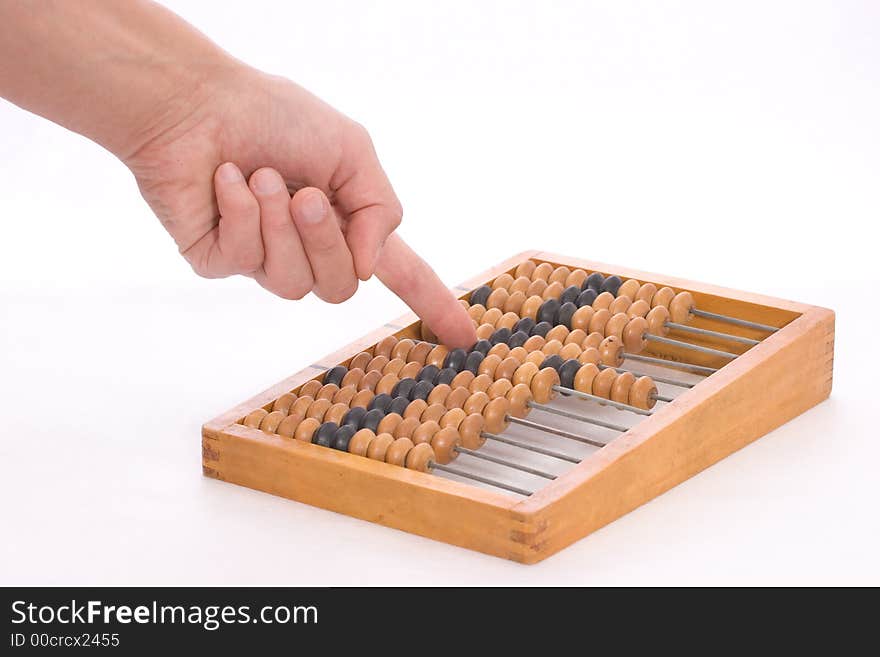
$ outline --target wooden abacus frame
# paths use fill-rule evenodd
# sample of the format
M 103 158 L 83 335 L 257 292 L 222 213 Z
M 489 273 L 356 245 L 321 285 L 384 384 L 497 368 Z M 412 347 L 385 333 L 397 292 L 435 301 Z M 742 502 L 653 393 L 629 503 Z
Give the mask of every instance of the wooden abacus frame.
M 712 356 L 687 352 L 688 361 L 722 368 L 525 499 L 259 431 L 241 424 L 242 418 L 258 407 L 269 409 L 276 398 L 323 374 L 326 368 L 345 363 L 387 336 L 418 338 L 421 323 L 410 313 L 334 353 L 203 425 L 203 471 L 205 475 L 523 563 L 538 562 L 662 493 L 827 398 L 832 388 L 834 313 L 828 309 L 537 251 L 528 251 L 507 260 L 454 289 L 461 297 L 505 272 L 511 273 L 526 259 L 636 279 L 691 292 L 699 309 L 741 317 L 782 328 L 731 362 L 716 362 Z M 685 354 L 664 345 L 648 353 L 675 361 Z M 697 318 L 692 324 L 731 332 L 729 326 Z M 746 337 L 765 337 L 745 328 L 735 332 Z M 693 342 L 715 347 L 711 340 L 688 339 Z

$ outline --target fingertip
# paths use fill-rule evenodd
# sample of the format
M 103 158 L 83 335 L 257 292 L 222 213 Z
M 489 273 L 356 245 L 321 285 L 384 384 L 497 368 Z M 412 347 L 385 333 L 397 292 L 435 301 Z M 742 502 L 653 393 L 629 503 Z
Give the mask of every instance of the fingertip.
M 240 183 L 244 183 L 244 177 L 239 168 L 233 162 L 225 162 L 218 167 L 215 173 L 215 183 L 219 185 L 226 185 Z
M 440 343 L 453 348 L 471 348 L 477 340 L 476 331 L 473 321 L 460 303 L 455 302 L 454 306 L 450 306 L 449 313 L 443 317 L 436 327 L 428 325 L 436 334 Z
M 286 190 L 286 185 L 281 175 L 275 170 L 268 167 L 257 169 L 250 177 L 249 186 L 257 196 L 262 197 L 272 196 L 283 190 Z
M 324 192 L 319 189 L 312 187 L 307 187 L 298 191 L 291 197 L 290 204 L 290 211 L 297 224 L 302 224 L 307 226 L 311 226 L 319 223 L 327 217 L 329 208 L 329 202 Z

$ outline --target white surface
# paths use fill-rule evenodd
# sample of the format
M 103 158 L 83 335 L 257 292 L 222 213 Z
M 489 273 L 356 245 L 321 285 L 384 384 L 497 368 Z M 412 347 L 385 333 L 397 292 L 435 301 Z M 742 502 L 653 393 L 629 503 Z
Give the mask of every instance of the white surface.
M 629 4 L 441 3 L 168 3 L 242 59 L 299 81 L 369 126 L 407 213 L 402 232 L 451 285 L 525 248 L 542 248 L 833 307 L 838 313 L 835 385 L 831 400 L 540 565 L 526 567 L 201 477 L 199 428 L 201 423 L 402 312 L 401 304 L 377 284 L 366 284 L 351 302 L 339 307 L 277 300 L 246 280 L 196 280 L 139 197 L 127 172 L 97 146 L 0 102 L 0 501 L 0 584 L 801 584 L 880 583 L 877 474 L 880 452 L 875 415 L 877 244 L 880 92 L 879 11 L 875 3 Z

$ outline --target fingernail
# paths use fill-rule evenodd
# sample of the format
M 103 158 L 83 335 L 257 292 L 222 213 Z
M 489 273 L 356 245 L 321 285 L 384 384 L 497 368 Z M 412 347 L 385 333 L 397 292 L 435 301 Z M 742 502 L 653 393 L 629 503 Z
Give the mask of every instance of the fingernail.
M 223 182 L 228 183 L 243 182 L 243 177 L 237 166 L 230 162 L 228 162 L 221 165 L 218 171 L 218 178 Z
M 259 169 L 252 177 L 252 181 L 254 189 L 258 194 L 266 195 L 275 193 L 285 186 L 280 176 L 274 171 L 270 169 Z
M 299 216 L 301 221 L 308 224 L 314 224 L 319 222 L 325 217 L 325 211 L 323 195 L 316 191 L 310 191 L 301 202 L 299 206 Z

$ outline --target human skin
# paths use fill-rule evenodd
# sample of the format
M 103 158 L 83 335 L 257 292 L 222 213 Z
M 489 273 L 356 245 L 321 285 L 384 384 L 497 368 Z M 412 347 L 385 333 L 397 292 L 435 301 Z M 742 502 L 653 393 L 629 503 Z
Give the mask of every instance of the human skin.
M 232 57 L 170 11 L 147 0 L 36 0 L 0 0 L 0 96 L 89 138 L 106 148 L 132 170 L 143 196 L 197 274 L 213 279 L 242 273 L 282 298 L 299 299 L 311 292 L 331 303 L 340 303 L 355 293 L 359 282 L 375 275 L 424 320 L 446 345 L 468 347 L 476 341 L 472 320 L 428 265 L 394 232 L 401 221 L 403 210 L 379 162 L 367 130 L 291 81 L 258 71 Z

